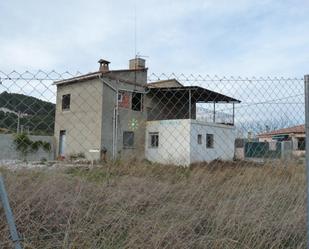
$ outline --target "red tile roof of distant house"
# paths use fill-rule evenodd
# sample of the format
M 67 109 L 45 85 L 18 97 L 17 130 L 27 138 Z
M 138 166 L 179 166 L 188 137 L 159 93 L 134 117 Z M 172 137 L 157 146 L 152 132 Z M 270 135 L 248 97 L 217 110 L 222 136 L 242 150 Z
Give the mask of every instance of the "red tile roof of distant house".
M 299 125 L 291 127 L 275 130 L 269 132 L 258 134 L 258 137 L 269 137 L 275 135 L 290 134 L 294 134 L 305 133 L 305 125 Z

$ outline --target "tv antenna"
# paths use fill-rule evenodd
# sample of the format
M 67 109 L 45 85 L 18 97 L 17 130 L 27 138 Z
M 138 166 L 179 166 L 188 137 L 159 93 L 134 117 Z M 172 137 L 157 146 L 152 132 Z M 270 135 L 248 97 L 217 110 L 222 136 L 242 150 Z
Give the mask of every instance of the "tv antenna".
M 139 54 L 141 53 L 137 51 L 137 7 L 136 2 L 135 0 L 134 7 L 134 53 L 135 59 L 140 58 L 149 58 L 149 56 Z
M 135 55 L 135 58 L 149 58 L 149 56 L 145 55 L 141 55 L 138 51 Z
M 134 54 L 137 58 L 137 11 L 136 2 L 135 0 L 134 7 Z

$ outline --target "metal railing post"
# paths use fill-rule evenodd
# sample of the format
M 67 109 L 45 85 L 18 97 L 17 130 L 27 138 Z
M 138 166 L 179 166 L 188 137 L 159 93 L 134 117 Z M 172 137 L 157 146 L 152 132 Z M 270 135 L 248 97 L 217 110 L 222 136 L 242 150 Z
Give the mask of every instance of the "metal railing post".
M 307 210 L 306 214 L 307 228 L 307 248 L 309 249 L 309 138 L 308 140 L 309 134 L 309 75 L 305 75 L 304 77 L 305 91 L 305 126 L 306 142 L 305 147 L 306 145 L 306 194 L 307 192 L 306 199 L 307 197 L 306 202 L 307 205 L 306 210 Z
M 12 241 L 13 241 L 15 248 L 16 249 L 22 249 L 20 242 L 20 238 L 19 238 L 16 226 L 14 220 L 13 214 L 10 207 L 8 197 L 6 192 L 4 183 L 2 175 L 0 173 L 0 199 L 2 203 L 4 209 L 10 232 Z

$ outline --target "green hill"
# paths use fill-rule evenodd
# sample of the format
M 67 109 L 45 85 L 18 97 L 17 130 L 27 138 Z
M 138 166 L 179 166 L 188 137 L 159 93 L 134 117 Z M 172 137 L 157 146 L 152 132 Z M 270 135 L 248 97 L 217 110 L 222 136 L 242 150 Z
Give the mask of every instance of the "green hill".
M 54 125 L 55 109 L 55 104 L 45 101 L 39 99 L 34 97 L 21 94 L 14 93 L 2 92 L 0 95 L 0 128 L 7 129 L 12 132 L 16 132 L 17 122 L 17 113 L 19 112 L 22 114 L 20 120 L 20 125 L 23 125 L 25 129 L 29 129 L 31 134 L 53 134 Z

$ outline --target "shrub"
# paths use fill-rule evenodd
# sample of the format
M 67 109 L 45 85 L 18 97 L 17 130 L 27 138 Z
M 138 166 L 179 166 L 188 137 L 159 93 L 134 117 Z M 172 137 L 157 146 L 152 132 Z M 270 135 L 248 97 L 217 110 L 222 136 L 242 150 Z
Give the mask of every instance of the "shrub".
M 41 147 L 44 151 L 48 152 L 51 150 L 51 146 L 49 142 L 39 140 L 37 141 L 32 141 L 29 137 L 29 136 L 24 133 L 19 133 L 21 134 L 16 134 L 14 138 L 14 143 L 16 147 L 17 150 L 21 152 L 24 158 L 26 158 L 27 154 L 31 152 L 37 152 Z

